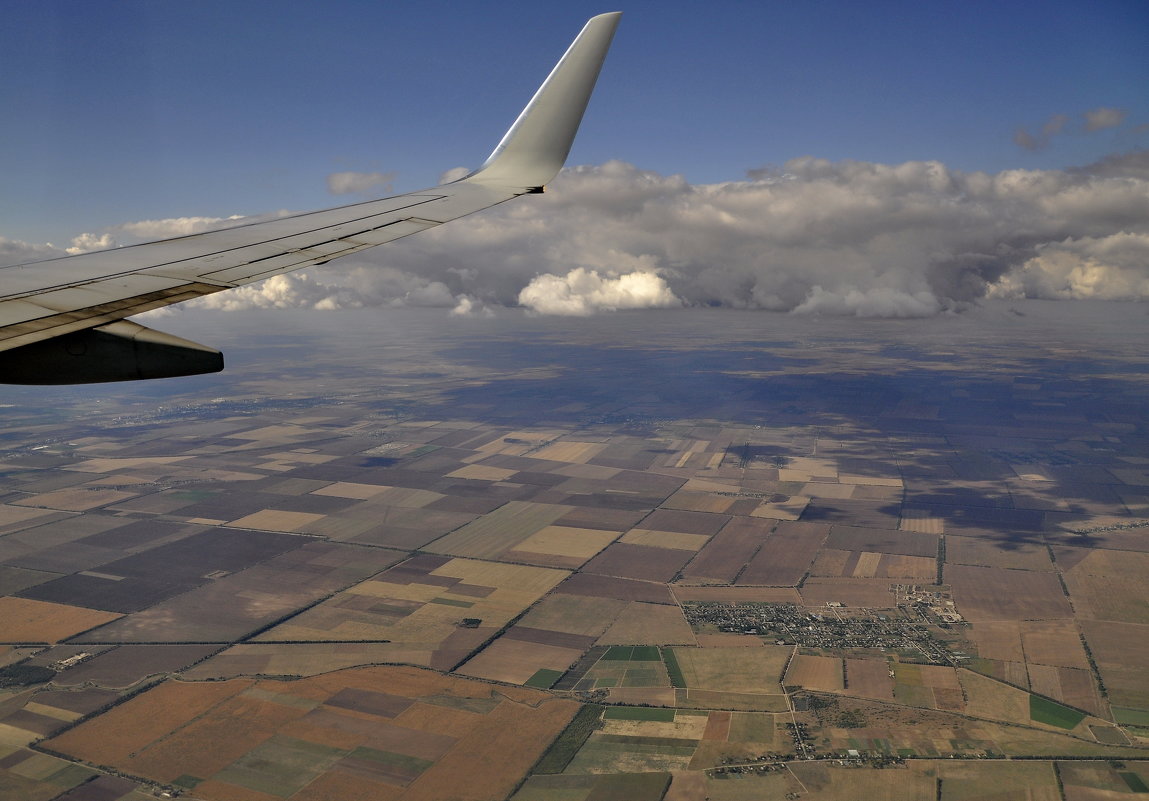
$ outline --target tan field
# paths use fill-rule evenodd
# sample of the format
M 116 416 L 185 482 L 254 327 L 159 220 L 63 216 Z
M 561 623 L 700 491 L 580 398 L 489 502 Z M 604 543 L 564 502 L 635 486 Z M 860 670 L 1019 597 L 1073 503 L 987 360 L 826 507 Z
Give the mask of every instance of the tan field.
M 1079 617 L 1144 624 L 1149 623 L 1149 604 L 1145 600 L 1149 595 L 1149 554 L 1128 551 L 1092 550 L 1081 561 L 1065 572 L 1065 581 L 1074 600 Z
M 446 474 L 446 477 L 482 480 L 487 481 L 501 481 L 507 479 L 517 471 L 475 464 L 470 464 Z
M 889 675 L 889 665 L 885 660 L 871 659 L 845 659 L 847 691 L 849 695 L 880 700 L 893 700 L 894 679 Z
M 98 764 L 117 765 L 167 733 L 190 722 L 225 700 L 235 696 L 252 686 L 253 682 L 245 679 L 224 682 L 198 683 L 168 681 L 136 697 L 89 722 L 50 740 L 52 749 Z
M 291 683 L 240 681 L 196 683 L 167 682 L 51 741 L 53 749 L 164 783 L 189 775 L 197 778 L 196 797 L 219 801 L 237 798 L 324 797 L 335 788 L 356 787 L 360 797 L 383 798 L 406 785 L 405 798 L 483 799 L 506 796 L 578 709 L 577 703 L 554 699 L 538 691 L 505 688 L 495 692 L 487 684 L 404 668 L 368 668 L 328 674 Z M 364 763 L 359 755 L 365 748 L 386 761 Z M 348 786 L 346 775 L 367 781 Z M 310 795 L 294 793 L 306 786 Z
M 552 443 L 535 452 L 534 457 L 554 461 L 584 464 L 602 452 L 607 447 L 603 443 L 568 441 L 561 441 Z
M 621 538 L 622 542 L 634 544 L 690 551 L 696 551 L 703 547 L 710 538 L 705 535 L 638 529 L 632 529 Z
M 10 502 L 14 505 L 45 508 L 54 510 L 79 512 L 90 510 L 135 497 L 136 493 L 107 489 L 78 487 L 49 492 Z
M 630 602 L 610 627 L 597 641 L 597 645 L 693 645 L 696 641 L 691 629 L 678 607 L 661 604 L 653 604 L 641 602 Z
M 231 521 L 227 525 L 232 527 L 256 529 L 266 531 L 274 531 L 293 532 L 322 519 L 325 515 L 310 513 L 296 512 L 268 509 Z
M 516 547 L 531 535 L 552 524 L 570 510 L 569 506 L 512 501 L 479 519 L 437 540 L 426 548 L 432 552 L 483 559 L 496 558 L 505 551 Z
M 488 646 L 461 666 L 456 672 L 462 675 L 515 684 L 524 684 L 540 669 L 549 669 L 564 672 L 581 656 L 582 651 L 538 643 L 510 640 L 504 637 Z
M 753 693 L 776 694 L 781 692 L 781 674 L 792 649 L 779 646 L 766 646 L 761 648 L 729 649 L 674 648 L 674 653 L 686 679 L 687 688 L 693 689 L 739 693 Z
M 29 599 L 0 596 L 0 618 L 3 622 L 2 637 L 10 643 L 57 642 L 84 631 L 120 618 L 120 614 Z
M 511 549 L 504 552 L 503 557 L 509 560 L 541 564 L 548 566 L 576 568 L 580 566 L 618 538 L 621 532 L 550 525 L 529 536 Z
M 1021 637 L 1027 662 L 1040 664 L 1073 668 L 1090 669 L 1077 628 L 1071 621 L 1022 621 L 1021 626 Z
M 798 654 L 790 662 L 783 684 L 787 686 L 796 686 L 816 691 L 835 692 L 843 690 L 843 664 L 841 658 Z
M 933 515 L 927 511 L 908 508 L 903 508 L 899 524 L 899 530 L 928 534 L 944 534 L 944 519 Z
M 606 631 L 617 617 L 629 606 L 627 601 L 617 599 L 567 595 L 560 593 L 551 593 L 533 606 L 520 622 L 521 625 L 533 628 L 572 634 L 597 637 Z
M 527 608 L 564 579 L 568 573 L 547 568 L 450 558 L 428 574 L 435 583 L 390 582 L 385 571 L 334 596 L 290 620 L 261 634 L 256 641 L 385 640 L 376 652 L 388 662 L 400 662 L 450 668 L 503 625 Z M 462 618 L 477 618 L 483 622 L 480 629 L 459 628 Z M 439 579 L 448 579 L 446 587 Z
M 775 603 L 788 603 L 801 604 L 801 598 L 796 589 L 785 587 L 711 587 L 682 585 L 673 585 L 673 593 L 680 602 L 692 601 L 726 603 L 754 602 Z
M 350 482 L 336 482 L 315 490 L 310 494 L 352 499 L 365 500 L 376 496 L 391 488 L 384 485 L 363 484 Z
M 1021 623 L 1017 621 L 985 621 L 974 624 L 971 629 L 970 637 L 976 645 L 979 656 L 986 659 L 1021 662 L 1025 659 L 1021 637 Z

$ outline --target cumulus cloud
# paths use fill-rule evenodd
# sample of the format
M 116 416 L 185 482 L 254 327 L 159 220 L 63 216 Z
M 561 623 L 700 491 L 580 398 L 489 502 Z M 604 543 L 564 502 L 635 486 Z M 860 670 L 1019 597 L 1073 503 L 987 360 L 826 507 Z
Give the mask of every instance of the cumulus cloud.
M 522 305 L 541 313 L 587 313 L 599 283 L 633 273 L 660 278 L 670 296 L 687 305 L 898 316 L 958 309 L 984 296 L 991 287 L 1036 256 L 1040 246 L 1072 238 L 1108 236 L 1120 232 L 1149 232 L 1149 180 L 1136 175 L 1139 159 L 1130 157 L 1124 171 L 1120 159 L 1076 170 L 1011 170 L 993 174 L 953 170 L 937 162 L 910 162 L 894 165 L 801 158 L 743 180 L 701 186 L 618 162 L 566 170 L 544 194 L 447 225 L 360 257 L 445 283 L 455 294 L 466 293 L 490 305 Z M 373 282 L 371 268 L 359 263 L 354 273 L 368 286 Z
M 518 303 L 535 313 L 571 316 L 588 316 L 599 311 L 613 311 L 621 309 L 664 308 L 683 305 L 657 273 L 636 271 L 612 277 L 601 275 L 598 271 L 577 268 L 562 276 L 548 274 L 536 276 L 519 294 Z
M 242 221 L 248 222 L 242 215 L 232 215 L 225 217 L 213 217 L 195 216 L 141 221 L 128 223 L 118 226 L 117 230 L 143 241 L 191 235 L 227 226 Z
M 69 246 L 64 249 L 70 255 L 102 250 L 149 241 L 189 235 L 253 221 L 260 218 L 246 218 L 239 215 L 233 215 L 226 217 L 184 217 L 137 221 L 114 226 L 99 233 L 87 232 L 73 237 Z
M 498 307 L 524 307 L 538 314 L 584 315 L 610 310 L 684 305 L 886 317 L 920 316 L 962 309 L 988 294 L 1064 298 L 1148 299 L 1145 240 L 1149 235 L 1149 155 L 1139 150 L 1068 170 L 1010 170 L 994 173 L 956 171 L 938 162 L 877 163 L 798 158 L 777 167 L 750 171 L 744 180 L 700 185 L 619 162 L 568 169 L 541 195 L 521 199 L 332 264 L 197 301 L 220 309 L 281 306 L 315 308 L 430 306 L 470 316 Z M 33 246 L 0 240 L 0 259 L 35 250 Z M 110 230 L 116 238 L 128 236 L 129 225 Z
M 322 309 L 353 308 L 365 305 L 354 290 L 347 287 L 325 284 L 311 277 L 307 272 L 277 275 L 259 283 L 205 296 L 189 302 L 185 306 L 231 311 L 254 309 L 290 309 L 307 308 Z
M 1127 115 L 1127 111 L 1122 109 L 1106 107 L 1100 107 L 1083 113 L 1085 120 L 1085 130 L 1089 132 L 1102 130 L 1115 127 L 1121 124 Z
M 330 193 L 335 195 L 352 194 L 367 194 L 375 191 L 388 192 L 395 177 L 395 173 L 345 171 L 329 174 L 327 178 L 327 186 Z
M 1149 234 L 1122 232 L 1101 237 L 1086 237 L 1042 244 L 1036 248 L 1036 255 L 992 289 L 992 295 L 1003 297 L 1032 297 L 1050 299 L 1149 300 Z
M 0 267 L 59 257 L 66 255 L 66 251 L 49 243 L 43 244 L 35 244 L 0 236 Z
M 482 302 L 452 292 L 445 283 L 384 267 L 364 271 L 353 270 L 349 273 L 336 273 L 329 278 L 325 269 L 318 278 L 309 272 L 287 273 L 250 285 L 205 296 L 182 304 L 186 308 L 204 308 L 227 311 L 276 308 L 331 310 L 370 307 L 434 307 L 450 309 L 457 314 L 483 314 Z
M 494 317 L 494 312 L 482 303 L 467 295 L 464 295 L 459 298 L 457 303 L 450 313 L 453 316 L 464 317 Z

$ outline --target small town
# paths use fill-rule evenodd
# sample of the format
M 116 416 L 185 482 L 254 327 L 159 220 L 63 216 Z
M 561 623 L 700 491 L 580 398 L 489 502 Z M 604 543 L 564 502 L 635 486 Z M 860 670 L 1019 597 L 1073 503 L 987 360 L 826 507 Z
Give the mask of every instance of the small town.
M 833 601 L 817 612 L 788 603 L 745 602 L 736 604 L 708 602 L 684 603 L 685 616 L 693 626 L 712 626 L 723 632 L 765 637 L 776 644 L 829 649 L 877 649 L 887 651 L 916 651 L 930 664 L 959 665 L 969 657 L 964 653 L 952 651 L 928 630 L 931 625 L 951 625 L 950 620 L 960 618 L 955 614 L 947 620 L 933 612 L 925 600 L 919 598 L 908 602 L 900 602 L 894 610 L 849 609 Z

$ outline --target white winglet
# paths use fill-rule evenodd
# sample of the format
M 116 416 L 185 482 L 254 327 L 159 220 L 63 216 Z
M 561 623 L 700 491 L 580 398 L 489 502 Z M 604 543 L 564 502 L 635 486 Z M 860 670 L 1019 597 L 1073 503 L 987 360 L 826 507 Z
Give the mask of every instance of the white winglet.
M 483 165 L 463 181 L 538 191 L 557 174 L 566 160 L 622 13 L 612 12 L 591 18 Z

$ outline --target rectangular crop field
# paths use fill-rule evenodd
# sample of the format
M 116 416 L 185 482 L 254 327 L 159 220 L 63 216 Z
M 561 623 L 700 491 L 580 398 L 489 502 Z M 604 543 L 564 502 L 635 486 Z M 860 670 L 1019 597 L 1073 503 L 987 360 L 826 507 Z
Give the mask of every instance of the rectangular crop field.
M 1035 721 L 1066 729 L 1071 729 L 1077 726 L 1084 718 L 1085 714 L 1047 699 L 1030 694 L 1030 718 Z

